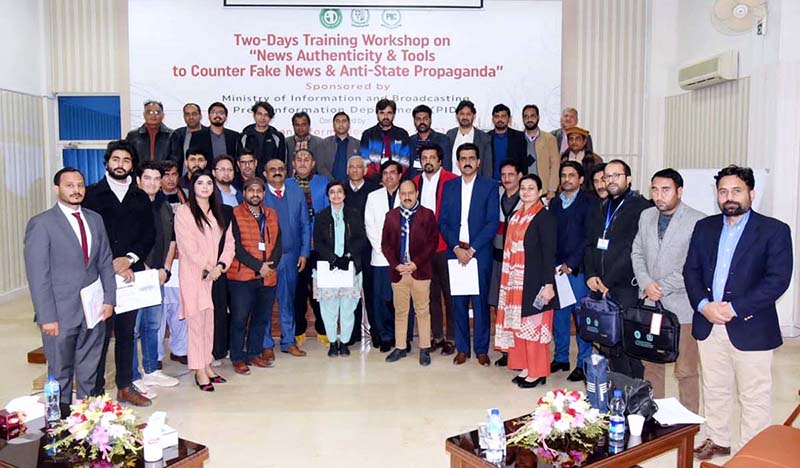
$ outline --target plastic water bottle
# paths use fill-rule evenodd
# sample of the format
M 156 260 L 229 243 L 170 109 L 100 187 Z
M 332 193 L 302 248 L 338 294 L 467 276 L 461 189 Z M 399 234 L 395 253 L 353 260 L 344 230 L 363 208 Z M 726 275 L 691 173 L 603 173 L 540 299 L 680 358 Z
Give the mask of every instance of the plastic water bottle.
M 46 417 L 48 423 L 56 422 L 61 419 L 60 402 L 60 385 L 54 376 L 50 375 L 44 387 L 44 391 L 46 402 Z
M 504 462 L 506 450 L 506 439 L 503 421 L 500 416 L 500 411 L 496 408 L 492 408 L 489 412 L 487 428 L 488 438 L 487 442 L 486 459 L 489 463 L 501 464 Z
M 610 411 L 609 440 L 609 446 L 613 454 L 618 449 L 624 449 L 624 438 L 626 430 L 625 409 L 625 403 L 623 399 L 623 394 L 621 389 L 614 389 L 613 396 L 608 406 Z

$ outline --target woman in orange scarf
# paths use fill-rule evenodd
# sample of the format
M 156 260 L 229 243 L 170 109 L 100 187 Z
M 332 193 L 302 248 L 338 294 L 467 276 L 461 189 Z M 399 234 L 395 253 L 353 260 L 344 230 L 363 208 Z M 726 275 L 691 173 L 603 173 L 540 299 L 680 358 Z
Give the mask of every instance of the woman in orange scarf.
M 550 374 L 548 350 L 548 345 L 552 338 L 553 309 L 557 308 L 554 285 L 554 270 L 556 251 L 557 227 L 556 220 L 545 208 L 540 198 L 542 183 L 538 175 L 530 174 L 520 179 L 520 198 L 523 205 L 509 220 L 504 248 L 500 290 L 495 333 L 495 348 L 508 354 L 508 368 L 521 370 L 520 374 L 511 381 L 523 388 L 532 388 L 540 384 L 546 384 L 546 377 Z

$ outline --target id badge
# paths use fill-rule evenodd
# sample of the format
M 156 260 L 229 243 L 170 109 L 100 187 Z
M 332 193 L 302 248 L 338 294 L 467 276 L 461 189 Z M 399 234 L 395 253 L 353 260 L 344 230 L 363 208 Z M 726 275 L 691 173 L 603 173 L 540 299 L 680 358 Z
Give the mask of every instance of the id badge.
M 266 251 L 266 247 L 264 242 L 260 242 L 259 241 L 258 246 L 259 251 Z
M 607 251 L 609 247 L 609 239 L 602 238 L 598 238 L 597 243 L 597 249 L 605 251 Z

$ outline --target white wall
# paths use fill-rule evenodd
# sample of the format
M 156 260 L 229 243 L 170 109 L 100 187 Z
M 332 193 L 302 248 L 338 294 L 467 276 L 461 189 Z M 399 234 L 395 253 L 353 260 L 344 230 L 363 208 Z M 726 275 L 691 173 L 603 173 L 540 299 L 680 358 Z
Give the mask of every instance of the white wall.
M 49 42 L 46 32 L 49 28 L 47 13 L 47 6 L 45 0 L 22 1 L 16 0 L 0 0 L 0 45 L 0 61 L 3 65 L 4 73 L 0 74 L 0 88 L 12 91 L 38 95 L 46 94 L 48 69 L 47 61 Z

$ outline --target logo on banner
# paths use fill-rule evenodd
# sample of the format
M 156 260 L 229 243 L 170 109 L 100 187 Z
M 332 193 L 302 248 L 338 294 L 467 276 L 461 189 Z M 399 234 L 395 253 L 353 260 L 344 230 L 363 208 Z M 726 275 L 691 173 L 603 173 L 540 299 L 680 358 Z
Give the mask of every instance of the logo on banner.
M 368 26 L 369 22 L 369 10 L 365 9 L 353 9 L 351 12 L 351 22 L 352 26 L 357 27 L 364 27 Z
M 321 24 L 326 28 L 330 29 L 334 29 L 338 27 L 342 22 L 342 14 L 340 9 L 322 9 L 319 16 Z
M 382 26 L 387 28 L 392 29 L 399 27 L 401 22 L 401 14 L 399 10 L 384 10 L 382 14 Z

